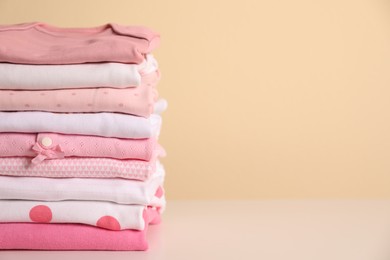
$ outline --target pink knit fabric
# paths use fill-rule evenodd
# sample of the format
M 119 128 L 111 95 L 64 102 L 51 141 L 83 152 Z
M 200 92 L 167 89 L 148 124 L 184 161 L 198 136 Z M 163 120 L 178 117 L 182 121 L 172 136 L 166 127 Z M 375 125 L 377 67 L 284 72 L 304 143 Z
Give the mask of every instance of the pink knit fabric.
M 97 136 L 75 135 L 67 135 L 52 133 L 42 133 L 38 134 L 32 133 L 0 133 L 0 157 L 35 157 L 42 153 L 33 149 L 34 145 L 39 145 L 44 151 L 49 150 L 54 150 L 55 147 L 59 146 L 64 154 L 64 157 L 97 157 L 121 159 L 136 159 L 148 161 L 151 159 L 153 151 L 156 145 L 156 141 L 154 138 L 144 139 L 125 139 L 101 137 Z M 44 146 L 42 143 L 43 138 L 49 138 L 53 143 L 49 146 Z M 49 156 L 44 159 L 57 159 Z
M 144 59 L 144 54 L 149 53 L 159 45 L 160 39 L 158 34 L 144 27 L 130 26 L 123 26 L 112 23 L 92 28 L 61 28 L 42 23 L 31 23 L 0 26 L 0 62 L 4 62 L 28 64 L 74 64 L 90 62 L 106 62 L 141 63 Z
M 159 81 L 160 75 L 158 71 L 142 76 L 141 86 L 121 89 L 113 88 L 96 88 L 74 89 L 48 90 L 0 90 L 0 111 L 38 111 L 61 112 L 65 113 L 72 112 L 118 112 L 140 116 L 147 117 L 153 112 L 153 104 L 158 100 L 158 93 L 155 87 Z
M 113 231 L 86 225 L 74 224 L 47 224 L 25 223 L 0 223 L 0 249 L 16 249 L 39 250 L 113 250 L 117 251 L 140 250 L 148 250 L 148 245 L 146 238 L 147 226 L 141 231 L 131 230 Z M 156 210 L 148 209 L 144 213 L 145 223 L 156 224 L 160 222 L 160 216 Z
M 130 160 L 121 160 L 105 158 L 70 158 L 62 159 L 46 160 L 34 166 L 31 162 L 31 158 L 21 157 L 6 157 L 0 158 L 0 175 L 16 176 L 35 177 L 63 178 L 66 177 L 91 178 L 120 178 L 146 181 L 156 170 L 157 157 L 165 155 L 163 149 L 159 146 L 155 150 L 150 161 Z

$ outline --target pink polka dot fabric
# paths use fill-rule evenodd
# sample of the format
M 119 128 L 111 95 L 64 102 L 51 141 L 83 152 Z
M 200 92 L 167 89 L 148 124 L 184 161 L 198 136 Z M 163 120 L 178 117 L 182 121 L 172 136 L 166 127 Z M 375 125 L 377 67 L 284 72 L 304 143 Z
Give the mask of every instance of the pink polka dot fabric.
M 153 104 L 158 100 L 158 93 L 155 87 L 160 77 L 159 71 L 142 76 L 141 84 L 139 87 L 125 88 L 105 88 L 107 87 L 95 88 L 63 89 L 53 90 L 27 90 L 23 91 L 17 90 L 0 90 L 0 111 L 38 111 L 61 112 L 117 112 L 145 117 L 150 116 L 153 111 Z
M 52 219 L 52 214 L 51 210 L 48 206 L 44 205 L 39 205 L 32 207 L 29 212 L 29 217 L 32 222 L 45 223 L 50 223 Z M 3 208 L 6 208 L 4 205 Z M 8 207 L 7 207 L 8 209 L 10 208 Z
M 31 165 L 31 158 L 21 157 L 0 157 L 0 175 L 38 177 L 61 178 L 77 177 L 80 178 L 120 178 L 138 180 L 144 181 L 150 178 L 156 171 L 157 158 L 160 154 L 158 150 L 155 150 L 155 154 L 150 161 L 130 160 L 122 160 L 107 158 L 71 158 L 47 160 L 37 165 Z
M 159 34 L 147 28 L 139 26 L 125 26 L 112 23 L 90 28 L 62 28 L 39 22 L 13 25 L 0 25 L 0 249 L 47 250 L 148 250 L 146 235 L 149 225 L 159 224 L 166 205 L 164 185 L 165 171 L 159 159 L 165 156 L 165 151 L 158 143 L 161 125 L 161 112 L 167 108 L 166 100 L 159 101 L 157 86 L 161 78 L 157 61 L 151 52 L 158 47 L 160 40 Z

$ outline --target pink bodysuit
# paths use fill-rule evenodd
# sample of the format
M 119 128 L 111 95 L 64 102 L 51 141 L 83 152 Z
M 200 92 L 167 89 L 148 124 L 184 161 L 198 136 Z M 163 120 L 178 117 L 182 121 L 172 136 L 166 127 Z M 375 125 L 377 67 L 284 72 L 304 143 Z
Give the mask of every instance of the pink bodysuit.
M 6 62 L 24 64 L 76 64 L 92 62 L 110 62 L 133 63 L 140 64 L 145 58 L 145 54 L 149 53 L 159 45 L 160 39 L 159 35 L 147 28 L 138 26 L 124 26 L 111 23 L 97 27 L 83 28 L 61 28 L 42 23 L 35 22 L 15 25 L 6 25 L 0 26 L 0 62 Z

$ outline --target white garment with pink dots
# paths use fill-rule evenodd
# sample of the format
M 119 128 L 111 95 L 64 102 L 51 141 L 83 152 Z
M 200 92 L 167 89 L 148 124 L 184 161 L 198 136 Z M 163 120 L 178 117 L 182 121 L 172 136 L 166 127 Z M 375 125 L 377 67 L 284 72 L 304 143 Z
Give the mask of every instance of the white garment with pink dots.
M 51 223 L 63 223 L 84 224 L 111 230 L 121 230 L 128 229 L 143 230 L 145 227 L 145 222 L 143 217 L 143 213 L 146 207 L 141 205 L 123 205 L 111 202 L 93 201 L 72 201 L 50 202 L 19 200 L 0 200 L 0 223 L 18 222 Z

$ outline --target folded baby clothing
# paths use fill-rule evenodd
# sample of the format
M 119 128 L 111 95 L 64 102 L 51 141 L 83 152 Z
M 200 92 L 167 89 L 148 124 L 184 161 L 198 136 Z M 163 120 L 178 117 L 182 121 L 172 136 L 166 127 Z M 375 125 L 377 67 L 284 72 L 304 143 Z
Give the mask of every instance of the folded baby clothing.
M 116 62 L 134 64 L 141 64 L 145 59 L 145 55 L 152 52 L 160 43 L 160 35 L 145 27 L 133 26 L 124 26 L 113 23 L 102 25 L 97 27 L 83 28 L 61 28 L 38 22 L 0 26 L 0 62 L 4 62 L 22 64 L 56 64 L 60 65 L 104 62 Z
M 0 176 L 0 199 L 15 200 L 62 201 L 67 200 L 98 201 L 107 201 L 122 204 L 136 204 L 154 206 L 159 207 L 163 206 L 164 194 L 163 186 L 164 176 L 164 171 L 159 167 L 154 175 L 150 179 L 143 181 L 115 178 L 79 178 L 75 177 L 69 178 L 18 177 L 10 176 Z
M 146 117 L 149 117 L 153 111 L 153 107 L 158 98 L 156 87 L 160 76 L 157 70 L 142 77 L 142 82 L 139 87 L 125 88 L 109 88 L 105 87 L 95 88 L 71 89 L 41 90 L 28 90 L 24 91 L 16 90 L 0 90 L 0 111 L 38 111 L 61 112 L 67 113 L 72 112 L 117 112 Z
M 0 132 L 34 133 L 47 132 L 52 132 L 66 134 L 91 135 L 97 136 L 136 139 L 141 139 L 145 138 L 158 137 L 160 131 L 161 119 L 159 115 L 153 114 L 148 118 L 116 113 L 57 113 L 34 111 L 25 111 L 23 112 L 0 112 Z
M 0 208 L 8 209 L 0 212 L 0 223 L 22 222 L 52 223 L 67 223 L 84 224 L 111 230 L 120 230 L 129 229 L 142 230 L 146 227 L 142 216 L 143 212 L 146 207 L 141 205 L 124 205 L 108 202 L 82 201 L 75 201 L 47 202 L 23 200 L 0 200 Z
M 139 26 L 126 26 L 110 23 L 98 27 L 84 28 L 62 28 L 38 22 L 12 25 L 0 25 L 0 249 L 45 250 L 148 250 L 147 233 L 149 225 L 159 224 L 166 205 L 164 185 L 165 171 L 160 159 L 165 156 L 165 151 L 158 142 L 162 121 L 161 114 L 167 107 L 166 99 L 158 99 L 157 85 L 160 79 L 158 64 L 151 52 L 158 47 L 160 40 L 159 34 L 147 28 Z
M 40 158 L 38 156 L 38 162 L 33 161 L 29 158 L 21 157 L 8 157 L 0 158 L 0 174 L 15 176 L 45 177 L 58 178 L 74 177 L 83 178 L 119 178 L 141 180 L 147 180 L 156 170 L 157 158 L 156 158 L 159 151 L 156 151 L 156 155 L 150 161 L 130 160 L 122 160 L 107 158 L 76 158 L 54 159 L 39 163 Z M 35 163 L 38 165 L 31 165 Z
M 46 160 L 73 157 L 96 158 L 131 159 L 146 161 L 152 160 L 152 154 L 156 152 L 156 148 L 157 142 L 156 138 L 136 139 L 111 138 L 98 136 L 80 135 L 68 135 L 56 133 L 23 133 L 7 132 L 5 133 L 0 133 L 0 160 L 4 157 L 27 157 L 36 158 L 36 163 Z M 50 139 L 51 144 L 46 143 Z
M 146 238 L 147 226 L 153 224 L 158 224 L 160 221 L 160 215 L 155 209 L 148 209 L 144 211 L 145 227 L 143 230 L 122 230 L 118 231 L 108 230 L 104 228 L 98 228 L 88 225 L 74 224 L 68 223 L 64 224 L 28 223 L 24 222 L 14 223 L 0 223 L 0 249 L 9 250 L 9 249 L 52 250 L 101 250 L 124 251 L 143 251 L 148 249 L 148 243 Z
M 140 86 L 141 82 L 145 80 L 145 75 L 149 74 L 158 70 L 158 63 L 150 53 L 141 64 L 105 63 L 95 63 L 79 64 L 63 65 L 59 66 L 55 65 L 39 65 L 0 63 L 0 88 L 12 90 L 46 90 L 69 89 L 88 88 L 98 88 L 102 87 L 121 88 L 127 88 Z

